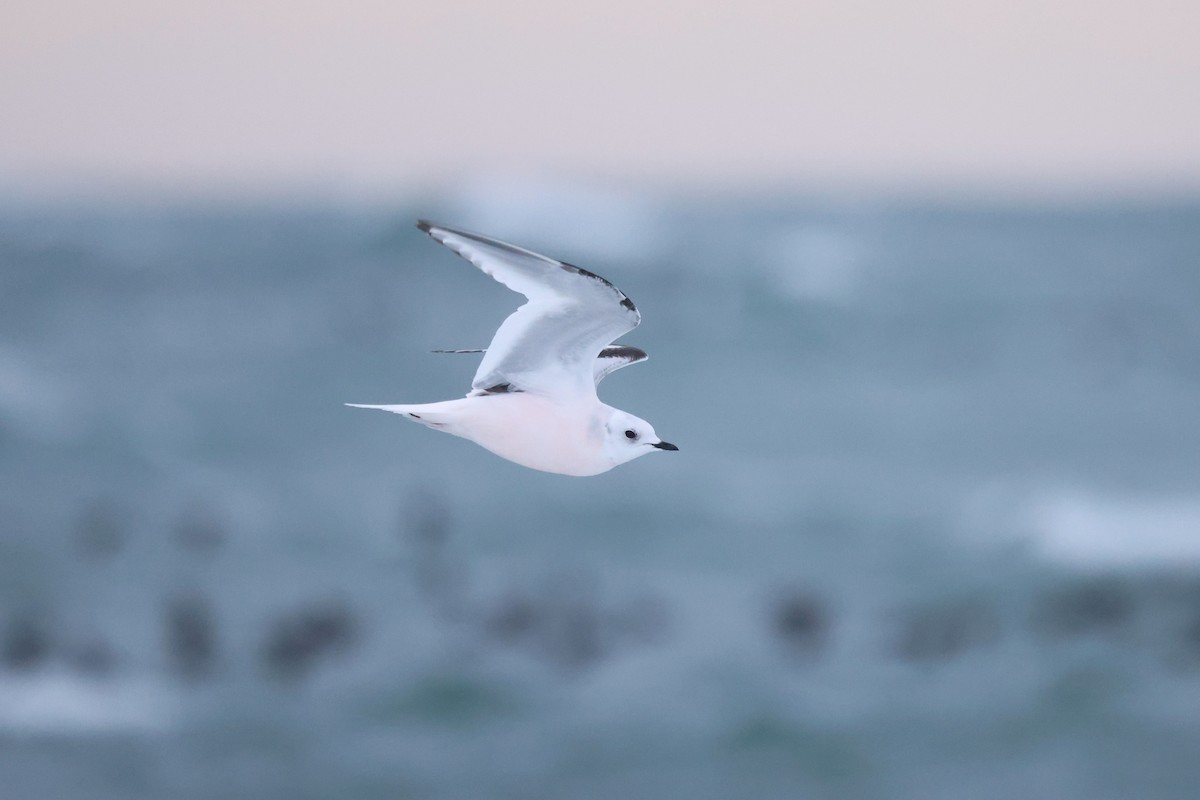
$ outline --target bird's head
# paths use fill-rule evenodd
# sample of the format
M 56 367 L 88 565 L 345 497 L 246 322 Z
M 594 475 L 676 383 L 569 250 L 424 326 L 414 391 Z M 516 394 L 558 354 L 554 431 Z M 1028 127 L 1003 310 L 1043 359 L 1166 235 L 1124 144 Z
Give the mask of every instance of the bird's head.
M 604 434 L 604 444 L 606 452 L 616 466 L 652 452 L 679 450 L 675 445 L 661 440 L 649 423 L 635 416 L 613 408 L 605 427 Z

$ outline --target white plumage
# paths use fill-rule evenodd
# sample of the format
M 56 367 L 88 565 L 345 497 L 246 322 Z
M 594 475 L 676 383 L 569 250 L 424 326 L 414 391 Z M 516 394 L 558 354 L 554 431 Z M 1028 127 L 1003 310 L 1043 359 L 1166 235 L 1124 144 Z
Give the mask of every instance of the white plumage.
M 418 227 L 512 290 L 529 299 L 501 324 L 484 354 L 466 398 L 425 404 L 371 405 L 347 404 L 353 407 L 378 409 L 400 414 L 429 427 L 468 439 L 502 457 L 532 469 L 569 475 L 594 475 L 650 452 L 678 448 L 658 438 L 650 423 L 600 402 L 595 386 L 612 371 L 647 358 L 645 351 L 611 342 L 639 325 L 640 315 L 631 300 L 610 282 L 588 271 L 485 236 L 420 221 Z

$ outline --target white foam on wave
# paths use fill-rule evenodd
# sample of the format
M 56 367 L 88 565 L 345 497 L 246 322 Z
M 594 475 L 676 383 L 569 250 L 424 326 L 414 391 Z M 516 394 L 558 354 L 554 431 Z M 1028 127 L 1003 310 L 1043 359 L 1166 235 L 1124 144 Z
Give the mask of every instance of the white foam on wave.
M 1044 495 L 1031 503 L 1031 521 L 1037 548 L 1047 558 L 1076 565 L 1102 567 L 1131 566 L 1188 566 L 1200 564 L 1200 497 L 1109 497 L 1075 491 Z
M 1024 543 L 1033 554 L 1047 561 L 1069 567 L 1091 570 L 1154 568 L 1184 568 L 1200 566 L 1200 496 L 1155 494 L 1135 495 L 1104 494 L 1093 488 L 992 484 L 979 489 L 966 499 L 958 531 L 968 539 L 988 547 L 1015 540 Z
M 27 434 L 31 433 L 40 438 L 67 439 L 79 429 L 80 421 L 76 415 L 67 413 L 64 399 L 77 393 L 68 392 L 62 381 L 35 365 L 32 360 L 15 349 L 0 347 L 0 424 L 7 420 Z
M 162 687 L 151 682 L 131 680 L 98 680 L 55 671 L 26 676 L 12 677 L 0 680 L 0 729 L 18 733 L 66 734 L 123 731 L 156 731 L 168 728 L 174 715 L 170 694 Z

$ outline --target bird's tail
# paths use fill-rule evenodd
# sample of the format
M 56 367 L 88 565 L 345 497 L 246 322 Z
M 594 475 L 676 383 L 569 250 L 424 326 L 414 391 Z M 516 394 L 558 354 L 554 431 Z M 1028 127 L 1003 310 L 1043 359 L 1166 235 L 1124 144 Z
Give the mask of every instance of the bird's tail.
M 409 413 L 409 409 L 417 407 L 413 405 L 377 405 L 359 404 L 345 403 L 344 406 L 355 408 L 384 410 L 392 413 L 405 414 Z
M 346 403 L 346 407 L 382 410 L 400 415 L 412 420 L 433 428 L 443 428 L 450 420 L 447 416 L 448 409 L 447 402 L 424 404 L 371 405 L 363 404 L 354 404 Z

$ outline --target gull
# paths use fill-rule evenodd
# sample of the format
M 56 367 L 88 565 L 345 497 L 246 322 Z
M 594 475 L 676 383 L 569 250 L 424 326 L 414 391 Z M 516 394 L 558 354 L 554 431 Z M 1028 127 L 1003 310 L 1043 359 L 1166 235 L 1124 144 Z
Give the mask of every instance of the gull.
M 423 404 L 369 405 L 347 403 L 349 407 L 385 410 L 437 430 L 468 439 L 500 457 L 535 470 L 572 476 L 594 476 L 651 452 L 679 450 L 676 446 L 659 438 L 649 422 L 600 402 L 595 389 L 602 379 L 617 369 L 646 360 L 648 354 L 637 348 L 612 342 L 640 324 L 640 313 L 628 297 L 608 281 L 592 272 L 492 238 L 420 220 L 417 227 L 510 289 L 525 296 L 528 301 L 503 321 L 486 350 L 434 351 L 484 353 L 468 394 L 462 398 Z

